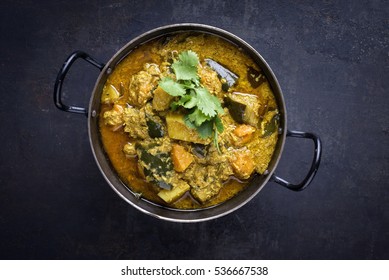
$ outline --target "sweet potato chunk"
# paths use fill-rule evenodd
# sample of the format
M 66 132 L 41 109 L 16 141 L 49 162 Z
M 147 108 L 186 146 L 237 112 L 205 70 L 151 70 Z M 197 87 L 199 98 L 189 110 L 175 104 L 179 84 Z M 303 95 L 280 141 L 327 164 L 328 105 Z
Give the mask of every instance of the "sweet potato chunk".
M 248 179 L 254 171 L 255 167 L 254 161 L 251 153 L 250 150 L 244 149 L 246 150 L 237 150 L 229 160 L 234 172 L 235 176 L 236 176 L 241 179 Z
M 174 168 L 177 172 L 182 172 L 186 170 L 193 161 L 194 157 L 190 152 L 186 151 L 184 147 L 178 144 L 173 144 L 172 146 L 172 150 L 171 154 L 173 162 Z
M 234 129 L 233 133 L 237 138 L 234 137 L 234 141 L 235 145 L 240 146 L 241 146 L 251 141 L 253 137 L 254 133 L 256 129 L 249 125 L 243 124 L 238 126 Z

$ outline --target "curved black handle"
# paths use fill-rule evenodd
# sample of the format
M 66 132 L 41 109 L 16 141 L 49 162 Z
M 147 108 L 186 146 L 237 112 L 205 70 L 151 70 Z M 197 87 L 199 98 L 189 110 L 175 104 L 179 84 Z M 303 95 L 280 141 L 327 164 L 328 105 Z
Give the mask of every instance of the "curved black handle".
M 54 102 L 57 108 L 66 112 L 77 113 L 87 115 L 88 112 L 86 108 L 79 107 L 75 106 L 69 106 L 62 103 L 62 85 L 65 77 L 67 73 L 72 65 L 77 59 L 81 58 L 93 65 L 101 70 L 104 68 L 104 64 L 98 62 L 86 53 L 82 51 L 76 51 L 69 55 L 69 57 L 65 61 L 60 70 L 57 76 L 54 88 Z
M 314 143 L 315 147 L 314 156 L 310 169 L 308 173 L 302 182 L 298 184 L 293 184 L 279 177 L 274 174 L 271 178 L 271 180 L 291 190 L 296 191 L 300 191 L 306 188 L 310 184 L 314 177 L 319 167 L 321 158 L 321 154 L 322 146 L 320 138 L 313 133 L 296 131 L 287 131 L 286 136 L 290 137 L 305 138 L 312 139 Z

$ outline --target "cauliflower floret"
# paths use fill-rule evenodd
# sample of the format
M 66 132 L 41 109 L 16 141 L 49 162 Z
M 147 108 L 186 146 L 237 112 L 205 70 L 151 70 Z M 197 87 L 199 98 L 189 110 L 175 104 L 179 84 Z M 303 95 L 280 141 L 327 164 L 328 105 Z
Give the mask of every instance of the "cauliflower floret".
M 124 131 L 128 133 L 130 137 L 135 138 L 139 138 L 144 139 L 148 137 L 148 130 L 145 111 L 143 108 L 140 110 L 136 108 L 132 107 L 128 108 L 125 108 L 124 111 L 123 117 L 125 124 Z
M 160 78 L 161 73 L 157 64 L 152 64 L 146 63 L 143 70 L 132 76 L 130 81 L 129 90 L 129 101 L 128 99 L 130 105 L 138 107 L 142 107 L 146 102 L 152 98 L 152 90 L 156 87 L 158 82 Z
M 113 109 L 105 112 L 104 111 L 103 118 L 106 125 L 116 126 L 124 124 L 123 123 L 123 116 L 124 110 L 122 106 L 114 104 Z

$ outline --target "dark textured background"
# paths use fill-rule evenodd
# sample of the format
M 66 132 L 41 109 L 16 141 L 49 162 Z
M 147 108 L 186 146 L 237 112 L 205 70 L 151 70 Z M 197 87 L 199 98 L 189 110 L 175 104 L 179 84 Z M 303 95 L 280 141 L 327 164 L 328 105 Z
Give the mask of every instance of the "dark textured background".
M 389 254 L 389 103 L 388 46 L 389 40 L 388 1 L 184 1 L 104 1 L 78 0 L 54 1 L 2 0 L 0 4 L 0 154 L 0 259 L 150 259 L 365 259 L 389 259 Z M 160 221 L 141 213 L 120 199 L 105 182 L 95 163 L 89 146 L 86 120 L 83 116 L 61 112 L 55 108 L 52 99 L 53 86 L 58 71 L 66 57 L 74 50 L 81 49 L 105 63 L 121 47 L 132 38 L 155 27 L 178 22 L 197 22 L 221 27 L 241 37 L 259 51 L 272 67 L 282 87 L 288 111 L 289 129 L 317 132 L 323 140 L 323 154 L 321 167 L 311 186 L 301 193 L 293 193 L 271 182 L 250 203 L 234 213 L 216 220 L 195 224 L 179 224 Z M 277 174 L 296 182 L 304 176 L 312 155 L 312 145 L 309 141 L 288 139 Z M 65 83 L 65 101 L 86 107 L 99 71 L 83 62 L 76 62 Z

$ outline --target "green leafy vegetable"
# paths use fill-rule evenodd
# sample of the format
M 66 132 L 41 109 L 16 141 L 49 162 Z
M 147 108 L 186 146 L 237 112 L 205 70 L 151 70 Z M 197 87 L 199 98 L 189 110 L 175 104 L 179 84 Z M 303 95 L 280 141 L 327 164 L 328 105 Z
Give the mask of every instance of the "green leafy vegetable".
M 184 86 L 181 84 L 177 83 L 172 79 L 169 77 L 165 77 L 159 82 L 159 86 L 166 92 L 173 96 L 183 96 L 186 94 L 186 90 Z
M 204 122 L 209 120 L 209 119 L 200 109 L 196 108 L 193 112 L 187 115 L 187 121 L 191 122 L 196 127 L 197 127 L 201 126 Z M 202 138 L 206 138 L 208 137 L 204 137 Z
M 199 59 L 196 53 L 192 51 L 187 51 L 179 54 L 178 58 L 180 59 L 172 64 L 172 68 L 174 71 L 176 75 L 177 80 L 193 80 L 193 81 L 198 79 L 197 72 L 197 66 L 199 63 Z
M 189 127 L 197 130 L 201 138 L 205 139 L 210 137 L 213 135 L 215 145 L 220 152 L 217 139 L 219 133 L 223 132 L 224 128 L 221 120 L 217 115 L 225 113 L 218 98 L 210 93 L 207 89 L 200 84 L 200 80 L 197 74 L 197 67 L 199 63 L 198 55 L 191 50 L 182 52 L 178 56 L 178 60 L 171 65 L 176 77 L 176 81 L 168 77 L 163 78 L 159 83 L 160 87 L 169 94 L 180 98 L 176 101 L 172 102 L 171 107 L 172 110 L 176 110 L 181 106 L 189 111 L 184 117 L 185 124 Z
M 215 117 L 218 113 L 222 114 L 224 112 L 219 101 L 217 97 L 210 94 L 208 90 L 205 88 L 197 88 L 195 89 L 197 96 L 198 101 L 197 104 L 198 108 L 206 115 L 210 117 Z
M 280 118 L 279 114 L 275 114 L 270 121 L 265 123 L 264 128 L 263 134 L 262 137 L 267 137 L 274 133 L 276 130 L 278 126 Z
M 207 138 L 211 136 L 213 132 L 213 121 L 211 120 L 206 120 L 206 121 L 201 124 L 201 125 L 197 127 L 197 130 L 201 138 Z M 216 137 L 215 136 L 214 141 L 216 141 Z
M 221 119 L 217 116 L 215 119 L 215 124 L 216 128 L 219 133 L 222 133 L 224 129 Z
M 196 106 L 197 104 L 197 99 L 194 93 L 190 93 L 192 94 L 182 96 L 178 101 L 172 102 L 171 106 L 173 110 L 175 110 L 180 106 L 184 107 L 185 108 L 190 109 Z

